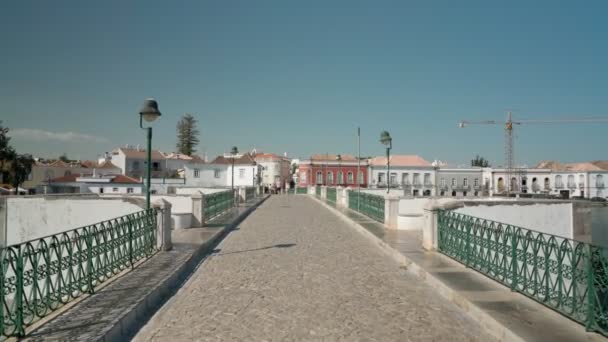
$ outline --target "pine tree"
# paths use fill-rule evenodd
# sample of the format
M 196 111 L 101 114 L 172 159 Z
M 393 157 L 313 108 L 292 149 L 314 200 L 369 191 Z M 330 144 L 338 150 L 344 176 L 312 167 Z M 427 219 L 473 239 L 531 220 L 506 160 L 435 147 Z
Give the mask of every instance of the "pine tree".
M 177 142 L 176 146 L 179 153 L 184 154 L 190 156 L 197 151 L 195 148 L 199 141 L 199 137 L 198 139 L 199 132 L 197 128 L 197 120 L 190 114 L 184 114 L 177 125 Z
M 471 166 L 476 167 L 489 167 L 490 165 L 488 161 L 484 158 L 478 155 L 476 155 L 475 159 L 471 160 Z

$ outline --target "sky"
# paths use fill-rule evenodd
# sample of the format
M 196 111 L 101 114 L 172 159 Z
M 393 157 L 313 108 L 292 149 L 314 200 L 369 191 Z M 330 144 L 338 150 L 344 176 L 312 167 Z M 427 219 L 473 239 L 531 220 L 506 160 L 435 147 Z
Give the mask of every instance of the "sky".
M 175 151 L 177 121 L 186 112 L 197 117 L 201 134 L 198 154 L 218 155 L 236 146 L 242 151 L 255 149 L 304 158 L 316 153 L 357 154 L 357 127 L 361 127 L 361 155 L 381 155 L 385 152 L 378 139 L 382 130 L 388 130 L 393 138 L 393 154 L 418 154 L 430 161 L 440 160 L 463 166 L 479 153 L 496 166 L 504 164 L 504 128 L 500 125 L 474 125 L 459 129 L 459 120 L 505 120 L 507 111 L 512 111 L 515 119 L 546 119 L 608 116 L 606 105 L 608 90 L 608 2 L 604 1 L 329 1 L 95 1 L 19 1 L 0 2 L 0 118 L 11 130 L 12 142 L 18 152 L 53 158 L 66 152 L 70 158 L 90 159 L 124 144 L 145 146 L 145 133 L 139 129 L 139 108 L 146 97 L 155 97 L 163 114 L 153 125 L 153 147 L 168 152 Z M 518 125 L 515 129 L 515 157 L 517 164 L 533 165 L 542 160 L 578 161 L 608 159 L 606 138 L 608 123 Z

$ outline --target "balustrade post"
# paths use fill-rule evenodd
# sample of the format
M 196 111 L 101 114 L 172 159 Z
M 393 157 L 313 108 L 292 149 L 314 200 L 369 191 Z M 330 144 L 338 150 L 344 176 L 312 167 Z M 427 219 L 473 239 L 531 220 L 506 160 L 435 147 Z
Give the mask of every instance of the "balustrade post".
M 518 237 L 517 231 L 514 227 L 514 229 L 512 229 L 511 246 L 511 254 L 512 272 L 511 291 L 516 291 L 517 289 L 518 276 L 517 272 L 518 270 L 517 255 L 517 251 Z M 528 267 L 524 263 L 523 267 Z
M 204 195 L 200 190 L 191 195 L 192 205 L 192 216 L 193 218 L 191 226 L 194 227 L 203 227 L 205 222 L 204 211 Z
M 157 227 L 156 228 L 156 249 L 163 251 L 168 251 L 172 249 L 171 230 L 172 226 L 171 221 L 171 209 L 172 205 L 167 201 L 161 198 L 153 203 L 153 207 L 155 210 Z
M 595 292 L 593 258 L 593 248 L 589 243 L 585 247 L 587 255 L 586 271 L 587 275 L 587 314 L 585 327 L 587 331 L 593 331 L 596 325 L 595 318 Z
M 23 274 L 24 270 L 22 245 L 18 246 L 15 275 L 16 279 L 15 299 L 15 332 L 17 336 L 25 336 L 24 319 L 24 314 L 23 301 L 24 291 Z
M 439 212 L 440 208 L 435 200 L 432 200 L 424 206 L 424 225 L 422 231 L 423 235 L 423 239 L 422 244 L 424 249 L 429 250 L 437 250 L 438 246 Z
M 93 227 L 90 227 L 91 230 L 85 229 L 84 231 L 86 235 L 85 242 L 86 240 L 87 254 L 87 271 L 88 291 L 89 295 L 94 293 L 93 277 L 94 270 L 93 269 L 93 255 L 92 251 L 93 245 L 93 237 L 92 233 Z
M 246 188 L 242 186 L 238 188 L 238 199 L 237 203 L 245 203 L 246 201 Z
M 389 228 L 394 229 L 398 229 L 399 204 L 400 199 L 398 196 L 390 195 L 386 195 L 384 198 L 384 224 Z
M 321 190 L 320 195 L 321 199 L 322 199 L 326 200 L 327 198 L 327 186 L 321 186 Z

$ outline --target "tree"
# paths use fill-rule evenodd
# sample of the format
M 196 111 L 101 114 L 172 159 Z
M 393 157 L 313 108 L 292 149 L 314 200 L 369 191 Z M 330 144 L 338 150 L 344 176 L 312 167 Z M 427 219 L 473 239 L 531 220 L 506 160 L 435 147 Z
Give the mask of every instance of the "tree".
M 9 161 L 14 157 L 15 153 L 14 149 L 9 145 L 10 139 L 8 135 L 9 129 L 2 126 L 2 121 L 0 121 L 0 175 L 0 179 L 4 180 L 7 179 L 8 171 L 9 165 L 10 167 Z
M 65 163 L 69 163 L 70 161 L 70 159 L 68 158 L 66 153 L 64 153 L 57 159 Z
M 11 164 L 10 178 L 12 186 L 16 189 L 16 192 L 18 192 L 18 187 L 26 180 L 28 176 L 31 172 L 34 161 L 31 155 L 27 154 L 21 155 L 17 154 L 12 161 Z
M 475 159 L 471 160 L 471 166 L 476 167 L 489 167 L 490 165 L 488 161 L 484 158 L 478 155 L 476 155 Z
M 197 128 L 197 120 L 190 114 L 185 114 L 177 124 L 177 142 L 176 146 L 179 153 L 184 154 L 190 156 L 197 151 L 195 148 L 199 141 L 198 134 L 199 136 L 199 131 Z

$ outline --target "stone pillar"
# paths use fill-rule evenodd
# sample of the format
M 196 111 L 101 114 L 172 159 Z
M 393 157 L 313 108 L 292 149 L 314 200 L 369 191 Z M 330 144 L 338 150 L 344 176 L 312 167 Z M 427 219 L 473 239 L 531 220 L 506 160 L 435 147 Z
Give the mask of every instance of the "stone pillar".
M 203 227 L 205 222 L 204 213 L 204 195 L 201 191 L 197 191 L 191 196 L 192 202 L 192 218 L 193 216 L 191 227 Z
M 441 204 L 436 200 L 431 200 L 424 206 L 424 222 L 422 230 L 423 235 L 423 239 L 422 243 L 424 248 L 428 250 L 438 250 L 438 214 L 440 210 L 452 210 L 463 207 L 464 203 L 456 201 L 449 202 Z
M 236 203 L 242 203 L 246 202 L 246 187 L 239 187 L 238 190 L 238 202 Z
M 168 251 L 172 249 L 171 232 L 172 225 L 171 214 L 171 203 L 170 203 L 163 199 L 159 199 L 153 203 L 153 207 L 155 210 L 157 217 L 157 230 L 156 234 L 157 238 L 157 246 L 158 250 L 163 251 Z
M 400 198 L 398 196 L 390 195 L 386 195 L 385 198 L 384 223 L 388 228 L 393 229 L 397 229 L 398 227 L 399 206 L 399 202 Z
M 316 187 L 313 185 L 312 185 L 308 187 L 308 194 L 310 195 L 314 195 L 312 196 L 316 195 Z
M 342 202 L 339 204 L 343 207 L 348 208 L 349 206 L 349 200 L 350 192 L 353 190 L 349 188 L 344 188 L 342 191 Z
M 322 199 L 326 199 L 327 197 L 327 186 L 321 186 L 321 191 L 320 195 Z

